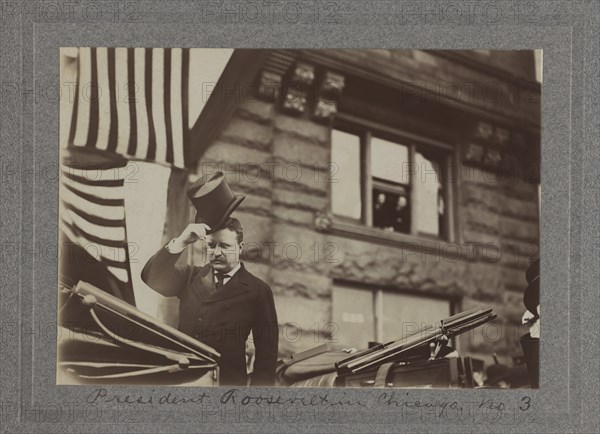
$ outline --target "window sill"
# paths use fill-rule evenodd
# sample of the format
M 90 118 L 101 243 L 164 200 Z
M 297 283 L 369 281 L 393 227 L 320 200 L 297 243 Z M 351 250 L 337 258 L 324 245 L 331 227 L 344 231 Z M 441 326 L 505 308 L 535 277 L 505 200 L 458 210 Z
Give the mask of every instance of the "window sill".
M 325 232 L 335 235 L 396 247 L 414 252 L 432 255 L 435 255 L 439 260 L 446 259 L 450 261 L 458 260 L 471 262 L 475 260 L 476 256 L 476 247 L 472 244 L 460 244 L 444 240 L 386 231 L 378 228 L 370 227 L 356 223 L 347 221 L 341 218 L 333 216 Z

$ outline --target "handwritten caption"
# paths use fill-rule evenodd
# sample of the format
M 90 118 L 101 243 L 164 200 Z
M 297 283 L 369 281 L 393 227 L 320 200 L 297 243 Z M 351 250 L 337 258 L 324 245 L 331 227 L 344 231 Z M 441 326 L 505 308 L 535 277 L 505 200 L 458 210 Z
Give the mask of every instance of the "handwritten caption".
M 204 421 L 211 420 L 225 422 L 290 421 L 290 417 L 297 421 L 309 419 L 331 423 L 347 423 L 349 418 L 358 417 L 372 409 L 384 411 L 386 415 L 410 423 L 424 423 L 431 422 L 504 424 L 537 423 L 534 401 L 527 393 L 507 395 L 506 399 L 486 398 L 467 401 L 451 400 L 430 400 L 414 397 L 414 391 L 372 390 L 358 398 L 352 397 L 348 391 L 341 390 L 317 392 L 287 390 L 280 394 L 268 391 L 260 392 L 234 388 L 223 391 L 181 392 L 152 391 L 144 394 L 130 394 L 115 392 L 105 388 L 96 388 L 84 398 L 86 406 L 104 406 L 133 407 L 138 415 L 147 414 L 144 410 L 152 408 L 152 413 L 158 414 L 176 406 L 190 409 Z M 145 415 L 142 421 L 147 420 Z

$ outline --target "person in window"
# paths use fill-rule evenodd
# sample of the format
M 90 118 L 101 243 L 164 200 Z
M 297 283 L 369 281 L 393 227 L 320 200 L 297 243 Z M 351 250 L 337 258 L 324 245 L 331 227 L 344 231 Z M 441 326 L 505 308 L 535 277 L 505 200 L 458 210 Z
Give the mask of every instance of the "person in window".
M 389 207 L 385 193 L 375 191 L 376 195 L 375 202 L 373 208 L 373 226 L 384 229 L 390 226 L 390 219 L 388 211 L 387 207 Z
M 406 233 L 410 233 L 410 208 L 408 205 L 408 198 L 404 194 L 400 194 L 397 200 L 395 208 L 393 212 L 393 229 L 395 232 Z
M 439 189 L 438 192 L 438 233 L 440 237 L 444 237 L 444 220 L 445 206 L 444 202 L 443 193 L 441 189 Z

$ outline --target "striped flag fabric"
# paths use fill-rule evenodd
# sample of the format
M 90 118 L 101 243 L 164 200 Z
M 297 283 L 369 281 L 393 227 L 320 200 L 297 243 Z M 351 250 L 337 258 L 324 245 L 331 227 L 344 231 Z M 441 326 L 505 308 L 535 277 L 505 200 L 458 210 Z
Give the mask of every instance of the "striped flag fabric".
M 190 49 L 174 48 L 132 48 L 80 47 L 71 52 L 77 63 L 75 94 L 72 103 L 68 139 L 61 146 L 90 148 L 117 154 L 126 158 L 161 163 L 184 169 L 190 162 L 186 161 L 186 137 L 188 133 L 188 98 Z
M 98 169 L 82 169 L 62 163 L 61 167 L 59 191 L 59 228 L 63 238 L 70 243 L 70 253 L 61 257 L 61 278 L 67 285 L 74 285 L 79 279 L 97 285 L 134 305 L 131 274 L 129 262 L 129 249 L 125 220 L 124 185 L 131 171 L 126 166 Z

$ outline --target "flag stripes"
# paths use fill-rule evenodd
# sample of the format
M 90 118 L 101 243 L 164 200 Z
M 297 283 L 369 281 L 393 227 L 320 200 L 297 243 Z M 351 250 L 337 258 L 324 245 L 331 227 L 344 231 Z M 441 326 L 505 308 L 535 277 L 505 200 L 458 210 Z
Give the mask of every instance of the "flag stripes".
M 168 164 L 185 169 L 185 138 L 188 127 L 188 101 L 189 49 L 80 47 L 78 53 L 76 95 L 71 123 L 68 147 L 86 147 L 118 154 L 127 158 Z
M 63 164 L 61 168 L 60 196 L 60 228 L 71 242 L 83 248 L 87 253 L 105 266 L 109 272 L 120 281 L 124 289 L 130 287 L 131 281 L 129 266 L 129 256 L 125 222 L 124 191 L 124 184 L 127 173 L 122 167 L 110 169 L 81 169 L 67 166 Z
M 98 127 L 96 147 L 101 150 L 107 150 L 109 142 L 111 117 L 111 106 L 109 78 L 108 48 L 96 48 L 96 54 L 97 76 L 98 89 L 102 89 L 104 93 L 108 93 L 108 97 L 98 98 Z
M 126 156 L 129 144 L 132 125 L 135 127 L 135 118 L 131 121 L 131 113 L 132 109 L 128 101 L 134 96 L 129 90 L 129 68 L 127 60 L 128 58 L 128 49 L 124 48 L 115 48 L 114 54 L 115 58 L 114 70 L 115 74 L 115 80 L 111 83 L 115 93 L 116 119 L 115 126 L 117 130 L 117 143 L 115 153 Z M 134 109 L 132 114 L 136 115 Z M 119 88 L 117 93 L 117 85 Z M 119 94 L 118 99 L 116 95 Z

